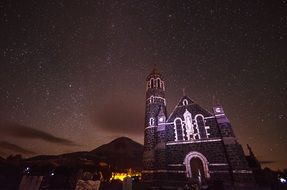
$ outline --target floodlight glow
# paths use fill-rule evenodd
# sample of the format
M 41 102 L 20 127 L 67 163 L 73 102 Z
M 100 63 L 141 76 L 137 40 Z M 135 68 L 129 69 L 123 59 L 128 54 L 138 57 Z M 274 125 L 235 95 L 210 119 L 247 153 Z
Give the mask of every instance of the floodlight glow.
M 27 167 L 23 170 L 26 172 L 27 172 L 32 168 L 28 167 Z
M 280 179 L 279 177 L 280 182 L 282 183 L 286 183 L 286 179 L 285 179 L 281 177 Z
M 215 110 L 218 114 L 219 112 L 220 114 L 221 110 L 220 108 L 216 108 Z

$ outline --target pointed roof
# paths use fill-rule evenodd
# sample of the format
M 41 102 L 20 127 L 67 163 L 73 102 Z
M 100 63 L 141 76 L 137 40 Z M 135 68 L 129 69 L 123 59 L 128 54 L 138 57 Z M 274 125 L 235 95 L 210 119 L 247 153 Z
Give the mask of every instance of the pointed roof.
M 212 116 L 212 113 L 211 113 L 205 109 L 200 106 L 187 96 L 185 95 L 180 99 L 178 103 L 175 107 L 172 112 L 169 116 L 167 120 L 167 122 L 173 122 L 176 117 L 182 117 L 186 110 L 188 110 L 192 115 L 193 116 L 197 114 L 201 114 L 205 116 Z
M 160 74 L 159 70 L 156 68 L 156 67 L 155 65 L 151 73 L 152 74 Z
M 153 78 L 160 77 L 162 80 L 163 77 L 161 73 L 159 71 L 155 65 L 154 66 L 151 72 L 147 77 L 147 81 L 148 80 L 153 77 Z

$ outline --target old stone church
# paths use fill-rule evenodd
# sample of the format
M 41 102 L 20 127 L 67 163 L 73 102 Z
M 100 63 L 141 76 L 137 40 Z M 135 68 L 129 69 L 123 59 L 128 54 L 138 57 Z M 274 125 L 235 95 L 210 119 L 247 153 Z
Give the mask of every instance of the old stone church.
M 171 114 L 167 115 L 165 93 L 165 83 L 162 75 L 155 69 L 146 77 L 146 103 L 145 118 L 144 141 L 144 154 L 143 159 L 144 169 L 142 172 L 142 178 L 146 181 L 185 181 L 189 179 L 195 179 L 202 184 L 214 181 L 220 181 L 226 184 L 242 184 L 254 181 L 252 172 L 248 166 L 242 147 L 237 141 L 232 129 L 231 125 L 221 106 L 214 107 L 212 113 L 206 110 L 186 96 L 181 97 Z

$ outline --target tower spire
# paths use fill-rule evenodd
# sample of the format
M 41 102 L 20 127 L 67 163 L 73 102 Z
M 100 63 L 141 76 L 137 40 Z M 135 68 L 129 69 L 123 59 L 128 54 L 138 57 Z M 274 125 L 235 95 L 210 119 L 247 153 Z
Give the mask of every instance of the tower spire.
M 164 170 L 163 165 L 165 158 L 164 146 L 158 145 L 160 143 L 165 143 L 165 129 L 164 125 L 167 117 L 166 108 L 165 89 L 165 85 L 162 74 L 157 70 L 155 63 L 154 67 L 151 73 L 147 76 L 146 81 L 146 107 L 145 111 L 144 142 L 144 150 L 143 159 L 144 171 L 147 173 L 143 173 L 142 179 L 147 180 L 153 180 L 155 176 L 153 175 L 153 171 L 158 170 Z M 158 165 L 154 160 L 160 160 L 162 161 L 161 165 Z
M 152 74 L 160 74 L 160 73 L 156 64 L 154 64 L 152 72 Z

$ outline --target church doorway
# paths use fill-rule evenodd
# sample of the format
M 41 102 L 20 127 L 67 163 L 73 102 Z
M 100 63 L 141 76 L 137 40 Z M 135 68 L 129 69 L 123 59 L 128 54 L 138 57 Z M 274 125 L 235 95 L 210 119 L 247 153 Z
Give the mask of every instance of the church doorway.
M 204 181 L 205 181 L 205 177 L 203 165 L 202 161 L 197 157 L 193 157 L 190 161 L 191 178 L 196 181 L 200 184 Z
M 190 179 L 197 181 L 200 184 L 205 183 L 208 178 L 210 177 L 208 167 L 208 162 L 205 156 L 198 152 L 197 152 L 194 151 L 187 154 L 184 161 L 184 165 L 186 166 L 186 176 L 189 180 Z

